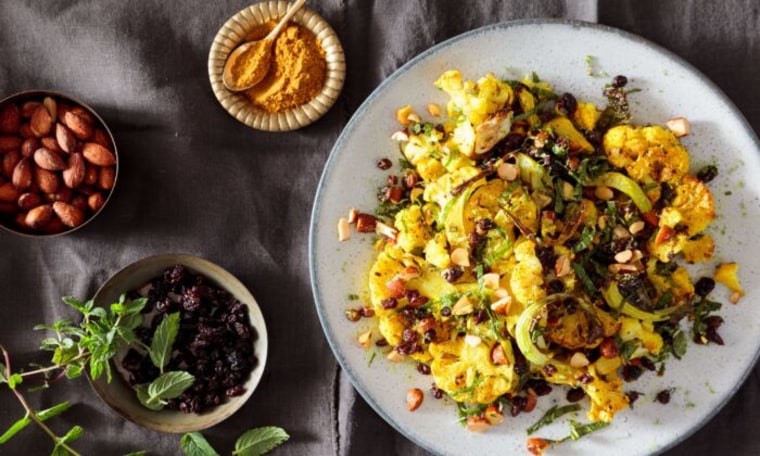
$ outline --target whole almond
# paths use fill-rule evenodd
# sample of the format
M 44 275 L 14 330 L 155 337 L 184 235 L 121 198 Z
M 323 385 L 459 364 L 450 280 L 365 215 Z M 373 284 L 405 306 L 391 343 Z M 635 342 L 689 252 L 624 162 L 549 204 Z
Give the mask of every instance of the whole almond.
M 5 214 L 14 214 L 18 211 L 18 207 L 14 204 L 10 202 L 0 202 L 0 213 Z
M 14 186 L 12 182 L 5 182 L 0 188 L 0 201 L 13 202 L 17 200 L 20 195 L 19 190 Z
M 37 137 L 42 137 L 49 134 L 53 125 L 53 119 L 48 110 L 44 105 L 39 105 L 35 110 L 30 119 L 30 127 L 33 134 Z
M 31 157 L 34 153 L 40 146 L 40 142 L 37 138 L 28 138 L 23 141 L 21 148 L 21 153 L 23 157 Z
M 78 116 L 82 118 L 91 125 L 95 125 L 95 119 L 91 113 L 86 109 L 80 106 L 75 106 L 71 108 L 71 112 Z
M 108 134 L 102 128 L 96 128 L 93 137 L 93 142 L 97 143 L 106 148 L 107 149 L 112 150 L 111 140 Z
M 36 207 L 30 210 L 27 214 L 25 220 L 25 224 L 30 227 L 35 228 L 40 228 L 49 222 L 50 222 L 53 217 L 54 211 L 52 206 L 48 204 L 44 204 Z
M 64 101 L 59 101 L 57 108 L 57 120 L 62 123 L 64 122 L 63 118 L 64 120 L 65 113 L 71 110 L 71 106 L 67 103 Z
M 89 196 L 87 200 L 87 204 L 92 212 L 97 212 L 102 208 L 105 203 L 105 199 L 102 193 L 96 192 Z
M 54 98 L 49 97 L 45 97 L 43 100 L 43 105 L 45 106 L 54 122 L 57 117 L 57 103 Z
M 84 213 L 76 207 L 68 203 L 62 202 L 56 202 L 52 204 L 54 212 L 63 223 L 65 225 L 72 228 L 81 225 L 84 221 Z
M 92 142 L 88 142 L 84 144 L 82 151 L 85 159 L 91 163 L 100 166 L 110 166 L 116 164 L 116 157 L 109 150 L 99 144 Z
M 25 123 L 20 126 L 18 134 L 25 139 L 35 137 L 34 133 L 32 131 L 29 123 Z
M 94 185 L 97 183 L 99 174 L 99 167 L 90 163 L 85 163 L 85 170 L 84 185 Z
M 23 210 L 26 211 L 30 210 L 35 207 L 40 205 L 42 201 L 41 197 L 36 193 L 27 192 L 20 195 L 17 202 L 19 207 Z
M 109 190 L 114 187 L 115 179 L 115 167 L 111 166 L 107 167 L 102 167 L 100 170 L 98 182 L 98 187 L 104 190 Z
M 62 176 L 64 184 L 68 187 L 73 189 L 79 187 L 84 181 L 86 168 L 85 161 L 81 153 L 76 152 L 71 154 L 68 161 L 68 167 L 63 171 Z
M 24 140 L 16 136 L 4 135 L 0 137 L 0 153 L 5 153 L 14 150 L 19 150 Z
M 51 136 L 47 136 L 40 139 L 42 146 L 55 153 L 60 154 L 63 152 L 59 146 L 55 138 Z
M 15 168 L 21 158 L 21 154 L 15 150 L 5 154 L 2 159 L 2 172 L 5 177 L 11 179 Z
M 43 193 L 57 193 L 60 183 L 57 174 L 51 171 L 38 167 L 34 167 L 34 181 Z
M 0 133 L 9 134 L 15 134 L 19 130 L 21 122 L 21 115 L 18 106 L 12 103 L 9 103 L 0 110 Z
M 63 122 L 72 132 L 77 138 L 83 141 L 89 140 L 93 134 L 93 125 L 86 118 L 75 114 L 73 110 L 64 112 Z
M 37 101 L 28 101 L 23 103 L 20 111 L 23 118 L 30 118 L 38 107 L 42 104 Z
M 73 196 L 73 192 L 72 189 L 66 187 L 62 187 L 55 193 L 44 194 L 44 199 L 49 202 L 54 202 L 59 201 L 66 202 L 70 202 Z
M 88 198 L 81 194 L 77 194 L 71 199 L 70 204 L 71 204 L 83 212 L 86 212 L 89 205 Z
M 60 155 L 44 147 L 42 147 L 36 150 L 33 157 L 35 163 L 41 168 L 51 171 L 58 171 L 66 168 L 66 164 Z
M 19 190 L 26 190 L 31 186 L 33 178 L 32 173 L 32 164 L 28 158 L 22 158 L 15 167 L 12 176 L 12 184 Z
M 67 153 L 73 153 L 76 147 L 76 139 L 72 132 L 64 125 L 60 123 L 56 123 L 56 140 L 60 149 Z

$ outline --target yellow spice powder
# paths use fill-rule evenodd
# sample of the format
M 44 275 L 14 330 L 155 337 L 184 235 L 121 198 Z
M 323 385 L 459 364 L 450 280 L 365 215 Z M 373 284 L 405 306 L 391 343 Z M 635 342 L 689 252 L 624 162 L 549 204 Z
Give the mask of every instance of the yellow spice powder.
M 269 112 L 281 112 L 305 104 L 321 92 L 324 84 L 326 73 L 325 52 L 312 32 L 298 24 L 290 23 L 281 33 L 275 41 L 274 46 L 274 58 L 269 72 L 261 82 L 244 93 L 253 104 Z M 257 39 L 256 35 L 265 34 L 273 27 L 275 23 L 268 23 L 252 31 L 249 35 L 248 39 Z

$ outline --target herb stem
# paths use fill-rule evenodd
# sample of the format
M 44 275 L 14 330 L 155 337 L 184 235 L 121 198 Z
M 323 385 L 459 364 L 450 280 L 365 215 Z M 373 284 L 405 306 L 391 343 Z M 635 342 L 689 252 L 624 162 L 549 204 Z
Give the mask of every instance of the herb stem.
M 71 363 L 87 357 L 90 354 L 86 351 L 81 351 L 78 355 L 72 358 L 64 364 L 58 364 L 45 367 L 30 371 L 19 373 L 23 377 L 28 377 L 36 375 L 42 374 L 59 369 L 63 370 L 64 374 L 68 368 Z
M 57 445 L 65 449 L 73 456 L 80 456 L 82 455 L 68 445 L 60 440 L 62 439 L 56 435 L 42 420 L 40 420 L 36 413 L 17 389 L 13 388 L 12 391 L 27 413 L 27 416 L 33 421 L 46 433 L 50 436 Z

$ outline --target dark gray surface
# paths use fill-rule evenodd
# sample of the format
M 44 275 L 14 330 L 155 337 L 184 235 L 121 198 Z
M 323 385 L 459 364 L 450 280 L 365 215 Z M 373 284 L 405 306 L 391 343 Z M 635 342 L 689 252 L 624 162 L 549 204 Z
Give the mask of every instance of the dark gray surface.
M 280 135 L 254 131 L 232 119 L 217 103 L 209 87 L 205 64 L 212 37 L 227 18 L 249 4 L 244 1 L 0 1 L 0 97 L 23 89 L 44 88 L 67 92 L 90 103 L 110 123 L 123 161 L 117 190 L 103 214 L 79 233 L 47 240 L 32 240 L 0 232 L 0 341 L 14 354 L 16 367 L 40 358 L 35 350 L 41 336 L 31 326 L 63 317 L 68 312 L 58 299 L 63 295 L 91 296 L 106 278 L 132 261 L 155 253 L 186 252 L 209 258 L 239 277 L 254 293 L 267 320 L 271 350 L 264 379 L 248 404 L 229 420 L 205 432 L 211 442 L 228 454 L 236 436 L 249 427 L 270 424 L 284 426 L 293 437 L 273 454 L 306 455 L 420 455 L 427 454 L 383 422 L 356 393 L 338 367 L 321 332 L 311 296 L 306 254 L 310 210 L 321 170 L 334 141 L 352 113 L 378 84 L 406 61 L 432 45 L 473 28 L 512 19 L 535 17 L 564 17 L 591 20 L 637 33 L 680 55 L 710 77 L 734 101 L 756 131 L 760 129 L 760 5 L 755 0 L 704 1 L 564 1 L 340 0 L 308 2 L 338 31 L 346 51 L 349 75 L 341 99 L 324 118 L 304 129 Z M 78 405 L 51 424 L 59 431 L 81 423 L 87 432 L 76 446 L 86 454 L 121 454 L 138 449 L 150 449 L 152 454 L 179 454 L 179 436 L 150 432 L 124 421 L 102 405 L 83 379 L 31 395 L 33 404 L 44 407 L 66 398 Z M 760 454 L 760 380 L 757 367 L 731 402 L 706 426 L 667 455 Z M 48 454 L 52 445 L 41 431 L 30 428 L 0 449 L 0 455 Z M 23 412 L 9 392 L 0 390 L 0 429 L 8 425 Z

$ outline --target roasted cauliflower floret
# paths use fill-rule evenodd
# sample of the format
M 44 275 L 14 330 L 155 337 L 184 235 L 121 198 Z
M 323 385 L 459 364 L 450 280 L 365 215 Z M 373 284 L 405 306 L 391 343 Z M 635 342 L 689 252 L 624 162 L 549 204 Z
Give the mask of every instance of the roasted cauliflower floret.
M 399 246 L 406 252 L 410 252 L 424 249 L 429 239 L 432 238 L 432 228 L 425 224 L 423 214 L 420 206 L 413 204 L 399 211 L 396 215 L 394 224 L 398 232 L 396 243 Z
M 687 151 L 670 131 L 660 126 L 639 127 L 626 125 L 612 127 L 603 137 L 603 148 L 611 164 L 620 168 L 624 168 L 633 179 L 643 183 L 660 183 L 665 182 L 676 184 L 687 174 L 689 167 L 689 156 Z
M 429 350 L 433 359 L 430 367 L 436 386 L 444 391 L 457 401 L 484 404 L 491 403 L 501 396 L 512 391 L 515 387 L 519 377 L 514 372 L 514 358 L 509 345 L 503 346 L 506 364 L 497 365 L 492 362 L 491 353 L 494 346 L 493 341 L 470 337 L 466 342 L 464 337 L 457 338 L 439 343 L 430 343 Z
M 693 236 L 703 231 L 715 217 L 713 196 L 708 186 L 694 176 L 686 175 L 675 189 L 675 195 L 670 205 L 664 208 L 660 217 L 660 225 L 672 228 L 685 227 L 688 236 Z
M 516 263 L 511 273 L 509 282 L 512 294 L 517 301 L 524 306 L 537 301 L 545 297 L 546 293 L 544 287 L 543 268 L 540 261 L 536 255 L 535 250 L 536 245 L 533 241 L 525 239 L 514 246 L 514 255 Z
M 435 83 L 436 87 L 440 88 L 451 97 L 448 107 L 448 113 L 451 118 L 457 118 L 461 113 L 474 127 L 485 121 L 489 115 L 501 109 L 512 102 L 513 96 L 513 91 L 507 83 L 503 82 L 490 73 L 481 78 L 476 82 L 469 80 L 463 80 L 461 73 L 455 70 L 451 70 L 444 73 Z

